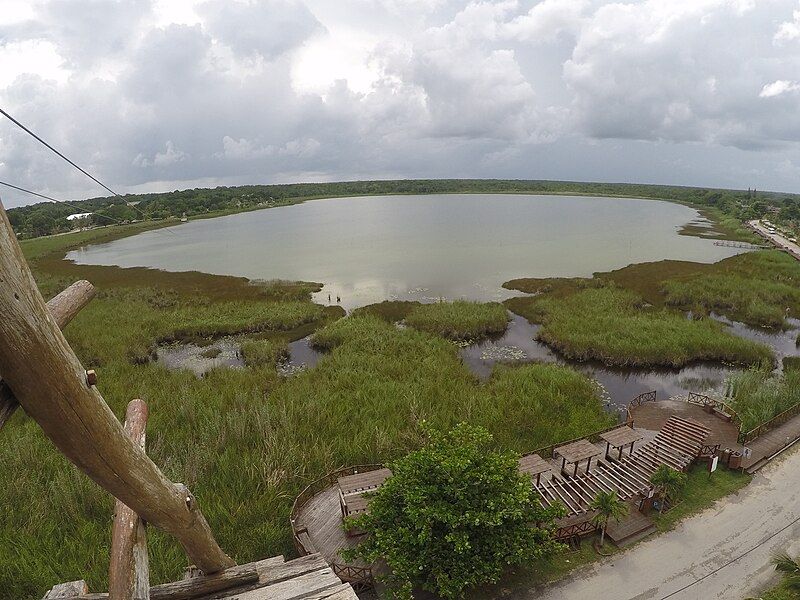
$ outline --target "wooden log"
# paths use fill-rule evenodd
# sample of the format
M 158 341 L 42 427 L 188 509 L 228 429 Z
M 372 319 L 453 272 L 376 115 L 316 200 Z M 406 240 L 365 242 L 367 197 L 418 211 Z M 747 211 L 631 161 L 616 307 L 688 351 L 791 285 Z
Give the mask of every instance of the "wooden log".
M 58 584 L 49 590 L 44 597 L 44 600 L 49 600 L 59 598 L 71 598 L 78 595 L 87 594 L 88 592 L 88 586 L 84 580 L 75 581 Z
M 47 307 L 59 327 L 63 329 L 95 296 L 95 289 L 90 282 L 83 280 L 74 283 L 48 302 Z M 0 381 L 0 430 L 14 413 L 19 405 L 9 388 Z
M 59 450 L 99 485 L 127 505 L 148 522 L 163 529 L 177 538 L 195 564 L 206 573 L 213 573 L 235 564 L 218 545 L 194 498 L 185 486 L 170 482 L 140 447 L 131 441 L 97 389 L 86 385 L 86 373 L 42 299 L 0 202 L 0 340 L 0 373 L 28 415 L 35 420 Z
M 112 540 L 109 570 L 109 597 L 113 600 L 149 600 L 149 570 L 145 523 L 136 513 L 118 499 L 115 504 L 115 515 L 112 528 Z M 124 429 L 129 438 L 144 451 L 146 437 L 145 432 L 148 413 L 147 405 L 141 399 L 135 399 L 128 404 Z

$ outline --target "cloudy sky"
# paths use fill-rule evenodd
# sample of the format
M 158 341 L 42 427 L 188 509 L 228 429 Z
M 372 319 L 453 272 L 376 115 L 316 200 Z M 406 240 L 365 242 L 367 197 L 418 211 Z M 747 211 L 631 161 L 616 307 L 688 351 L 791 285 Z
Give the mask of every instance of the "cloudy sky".
M 0 0 L 0 106 L 120 192 L 157 191 L 200 186 L 371 178 L 485 177 L 647 182 L 800 191 L 800 0 L 502 0 L 492 1 L 408 0 L 60 0 L 56 1 Z M 0 179 L 66 200 L 104 194 L 99 188 L 0 117 Z M 0 190 L 8 207 L 33 201 L 19 193 Z

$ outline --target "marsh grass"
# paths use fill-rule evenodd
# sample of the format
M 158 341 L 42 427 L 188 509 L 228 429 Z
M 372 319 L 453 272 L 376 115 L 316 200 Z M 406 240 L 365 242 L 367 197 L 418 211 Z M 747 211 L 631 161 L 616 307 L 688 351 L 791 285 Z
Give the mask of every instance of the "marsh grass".
M 276 366 L 278 362 L 289 358 L 289 348 L 285 341 L 277 339 L 262 339 L 260 340 L 247 340 L 241 343 L 241 351 L 242 357 L 247 367 L 272 367 Z
M 459 300 L 451 302 L 439 302 L 431 304 L 424 304 L 414 307 L 405 318 L 406 324 L 419 330 L 438 335 L 453 340 L 477 340 L 492 334 L 499 334 L 505 331 L 509 319 L 506 309 L 502 304 L 494 302 L 482 303 Z
M 143 398 L 149 405 L 148 453 L 170 479 L 189 484 L 222 547 L 241 563 L 278 554 L 293 555 L 288 515 L 294 497 L 309 482 L 342 465 L 389 460 L 421 444 L 423 419 L 445 429 L 462 420 L 488 427 L 500 447 L 524 451 L 581 435 L 611 424 L 594 386 L 583 376 L 566 367 L 537 365 L 499 369 L 482 385 L 461 362 L 456 346 L 443 338 L 410 328 L 401 330 L 374 315 L 334 320 L 343 313 L 279 295 L 266 296 L 259 286 L 242 285 L 235 279 L 181 274 L 173 288 L 166 274 L 134 275 L 132 281 L 110 271 L 100 279 L 98 296 L 64 331 L 83 364 L 97 369 L 99 390 L 119 418 L 132 398 Z M 0 591 L 13 598 L 39 598 L 56 582 L 86 578 L 92 590 L 106 589 L 113 500 L 54 450 L 35 423 L 19 410 L 0 435 L 0 499 Z M 241 329 L 260 328 L 268 324 L 280 329 L 259 331 L 248 369 L 212 369 L 201 380 L 186 370 L 171 371 L 156 363 L 135 364 L 130 356 L 179 331 L 217 335 Z M 331 323 L 316 334 L 331 350 L 315 367 L 290 378 L 280 378 L 272 362 L 292 336 L 309 333 L 324 323 Z M 173 539 L 150 527 L 149 544 L 152 583 L 179 579 L 187 559 Z M 46 271 L 52 256 L 43 251 L 34 263 L 38 282 L 50 296 L 74 278 L 87 277 L 79 267 Z M 61 235 L 57 249 L 49 238 L 46 245 L 57 255 L 73 241 Z M 244 308 L 232 307 L 231 288 L 241 290 Z M 320 318 L 284 331 L 311 316 Z
M 534 322 L 542 324 L 537 338 L 569 358 L 577 360 L 598 360 L 610 366 L 664 366 L 679 367 L 694 361 L 713 360 L 749 365 L 773 361 L 769 347 L 736 336 L 727 331 L 724 325 L 712 320 L 690 320 L 678 312 L 645 306 L 641 298 L 631 291 L 609 287 L 582 290 L 561 298 L 546 296 L 527 298 L 516 298 L 506 303 L 510 309 Z
M 766 370 L 753 369 L 748 371 L 732 375 L 730 379 L 731 398 L 730 402 L 742 420 L 742 431 L 748 431 L 769 420 L 800 402 L 800 370 L 791 369 L 779 376 Z

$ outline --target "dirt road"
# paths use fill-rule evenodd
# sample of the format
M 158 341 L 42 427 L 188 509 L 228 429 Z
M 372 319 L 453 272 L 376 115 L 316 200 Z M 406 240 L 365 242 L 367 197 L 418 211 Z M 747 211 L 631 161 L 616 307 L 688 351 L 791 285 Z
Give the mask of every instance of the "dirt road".
M 789 455 L 762 469 L 755 477 L 752 483 L 736 495 L 723 499 L 702 513 L 684 521 L 674 530 L 641 543 L 623 553 L 577 571 L 563 581 L 545 588 L 515 593 L 511 597 L 541 600 L 708 600 L 739 600 L 753 596 L 778 579 L 769 562 L 774 553 L 787 550 L 793 555 L 800 555 L 800 521 L 792 523 L 800 517 L 800 452 L 791 450 Z M 677 591 L 721 567 L 719 571 L 682 591 Z M 749 553 L 735 561 L 731 561 L 751 549 Z
M 780 248 L 784 249 L 791 253 L 795 258 L 800 259 L 800 245 L 791 241 L 780 233 L 772 233 L 756 219 L 748 223 L 763 236 L 770 240 L 775 245 Z

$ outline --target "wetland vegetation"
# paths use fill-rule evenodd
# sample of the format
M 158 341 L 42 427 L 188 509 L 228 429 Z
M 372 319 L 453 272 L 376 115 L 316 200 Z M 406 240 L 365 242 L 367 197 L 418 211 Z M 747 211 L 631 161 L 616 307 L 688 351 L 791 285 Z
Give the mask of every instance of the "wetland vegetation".
M 336 320 L 342 309 L 324 309 L 298 296 L 306 286 L 254 285 L 242 279 L 187 273 L 176 275 L 147 270 L 76 266 L 59 259 L 71 245 L 108 232 L 102 231 L 30 241 L 23 246 L 46 298 L 78 277 L 90 278 L 98 288 L 98 296 L 64 331 L 85 366 L 97 369 L 100 389 L 118 417 L 132 398 L 139 397 L 149 403 L 148 452 L 171 480 L 184 482 L 193 489 L 222 546 L 240 562 L 292 551 L 288 514 L 293 498 L 309 481 L 342 464 L 388 460 L 420 446 L 423 420 L 445 429 L 463 420 L 488 428 L 499 447 L 521 452 L 606 427 L 615 419 L 604 411 L 596 384 L 568 367 L 536 364 L 500 369 L 483 385 L 461 363 L 456 346 L 442 337 L 411 328 L 401 329 L 371 315 Z M 105 588 L 112 499 L 66 461 L 49 443 L 33 421 L 20 412 L 5 426 L 0 445 L 6 468 L 0 470 L 0 488 L 6 509 L 0 516 L 0 588 L 19 598 L 37 597 L 54 582 L 85 578 L 93 589 Z M 316 367 L 289 378 L 280 378 L 272 362 L 282 344 L 251 350 L 250 369 L 211 369 L 201 380 L 188 370 L 172 370 L 145 358 L 156 342 L 179 335 L 216 337 L 235 332 L 257 332 L 250 337 L 287 341 L 304 336 L 329 322 L 315 337 L 331 349 Z M 152 529 L 149 539 L 153 582 L 179 578 L 186 561 L 183 551 L 172 538 Z M 244 300 L 241 310 L 229 305 L 237 295 Z
M 310 301 L 321 283 L 255 282 L 228 276 L 76 264 L 62 260 L 65 252 L 88 243 L 111 240 L 155 227 L 149 222 L 26 241 L 23 246 L 44 295 L 49 298 L 78 278 L 90 279 L 98 289 L 98 297 L 66 328 L 65 335 L 86 367 L 98 371 L 100 389 L 118 417 L 132 398 L 140 397 L 149 403 L 148 452 L 169 478 L 191 486 L 222 546 L 240 562 L 293 551 L 287 517 L 295 495 L 310 481 L 341 465 L 392 460 L 423 445 L 425 423 L 446 430 L 461 420 L 488 429 L 498 450 L 522 452 L 587 434 L 615 423 L 596 382 L 568 366 L 553 364 L 497 365 L 483 382 L 468 369 L 452 340 L 474 339 L 506 330 L 507 308 L 543 325 L 539 332 L 564 354 L 619 364 L 682 364 L 702 357 L 748 364 L 773 360 L 767 348 L 729 333 L 725 326 L 706 316 L 713 312 L 753 324 L 789 325 L 774 318 L 783 303 L 796 315 L 797 298 L 785 288 L 798 285 L 797 265 L 770 251 L 745 254 L 710 265 L 678 261 L 634 265 L 590 278 L 518 280 L 507 286 L 536 295 L 489 303 L 459 302 L 433 304 L 388 301 L 354 310 L 348 318 L 340 306 L 323 307 Z M 112 500 L 56 452 L 31 420 L 19 411 L 2 432 L 0 450 L 6 461 L 0 480 L 6 510 L 0 516 L 0 586 L 19 598 L 37 597 L 54 582 L 85 578 L 93 589 L 105 588 Z M 212 368 L 200 379 L 188 370 L 170 370 L 153 360 L 154 349 L 168 341 L 207 345 L 210 355 L 227 336 L 235 336 L 247 369 Z M 757 420 L 781 408 L 783 397 L 796 398 L 798 384 L 788 375 L 779 379 L 753 370 L 736 383 L 739 396 L 746 402 L 754 386 L 774 391 L 736 409 Z M 153 582 L 178 578 L 186 561 L 182 549 L 171 539 L 155 530 L 149 535 Z M 275 367 L 286 359 L 287 344 L 308 337 L 325 355 L 315 367 L 284 378 Z M 708 275 L 717 277 L 710 291 L 702 284 Z M 705 318 L 686 319 L 686 310 Z M 742 284 L 742 294 L 728 293 Z

